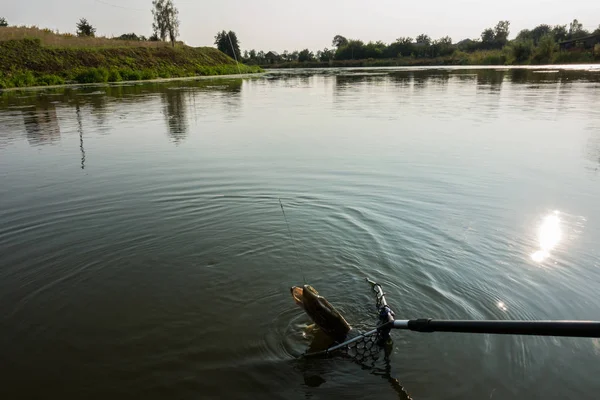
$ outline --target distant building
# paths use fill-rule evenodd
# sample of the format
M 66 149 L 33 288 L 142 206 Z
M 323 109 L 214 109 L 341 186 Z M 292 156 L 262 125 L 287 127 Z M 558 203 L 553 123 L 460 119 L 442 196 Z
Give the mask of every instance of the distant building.
M 266 53 L 265 58 L 269 64 L 273 64 L 282 61 L 282 58 L 277 52 L 273 51 L 268 51 L 270 52 Z
M 600 34 L 595 34 L 587 36 L 568 40 L 560 42 L 559 43 L 560 50 L 583 49 L 592 49 L 596 44 L 600 44 Z

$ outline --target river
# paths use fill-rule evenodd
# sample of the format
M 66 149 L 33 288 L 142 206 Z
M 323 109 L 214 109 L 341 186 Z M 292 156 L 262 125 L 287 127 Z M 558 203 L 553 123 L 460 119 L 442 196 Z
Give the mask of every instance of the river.
M 2 398 L 167 398 L 396 399 L 409 395 L 415 399 L 596 399 L 600 390 L 600 340 L 438 333 L 391 332 L 395 345 L 387 363 L 368 369 L 342 357 L 312 360 L 298 359 L 311 343 L 303 334 L 308 318 L 291 299 L 289 287 L 307 282 L 334 304 L 358 332 L 376 325 L 374 298 L 365 277 L 381 282 L 397 318 L 518 319 L 600 319 L 600 68 L 596 66 L 521 68 L 388 68 L 273 71 L 257 77 L 0 92 L 0 353 L 2 357 Z M 279 199 L 284 206 L 291 234 L 287 230 Z

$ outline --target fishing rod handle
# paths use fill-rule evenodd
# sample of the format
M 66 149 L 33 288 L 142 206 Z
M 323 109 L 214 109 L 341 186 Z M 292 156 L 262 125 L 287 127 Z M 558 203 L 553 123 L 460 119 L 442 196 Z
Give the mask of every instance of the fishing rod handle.
M 393 322 L 393 328 L 398 329 L 405 329 L 420 332 L 449 332 L 464 333 L 497 334 L 527 335 L 546 336 L 587 337 L 600 338 L 600 321 L 535 321 L 513 320 L 483 320 L 479 321 L 465 320 L 446 320 L 424 319 L 418 319 L 414 320 L 397 320 Z

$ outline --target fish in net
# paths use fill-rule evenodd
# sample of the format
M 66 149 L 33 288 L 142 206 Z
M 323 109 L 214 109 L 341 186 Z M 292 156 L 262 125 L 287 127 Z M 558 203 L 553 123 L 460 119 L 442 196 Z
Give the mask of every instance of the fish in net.
M 393 343 L 390 336 L 390 332 L 394 318 L 394 313 L 387 304 L 383 290 L 380 284 L 374 282 L 367 279 L 371 286 L 376 298 L 376 305 L 379 316 L 379 323 L 377 327 L 372 330 L 362 333 L 350 333 L 351 337 L 342 343 L 336 344 L 330 347 L 325 350 L 305 353 L 302 357 L 320 357 L 341 356 L 349 358 L 361 365 L 370 367 L 374 367 L 375 363 L 380 359 L 382 354 L 386 360 L 391 353 L 393 347 Z
M 356 333 L 346 341 L 331 346 L 325 350 L 304 353 L 303 358 L 341 357 L 348 359 L 358 364 L 364 369 L 369 370 L 373 375 L 378 376 L 388 382 L 400 400 L 412 400 L 398 380 L 391 375 L 391 367 L 390 358 L 393 348 L 393 342 L 390 333 L 394 319 L 394 313 L 387 304 L 383 290 L 379 284 L 367 279 L 375 294 L 378 313 L 378 326 L 372 330 L 362 333 Z

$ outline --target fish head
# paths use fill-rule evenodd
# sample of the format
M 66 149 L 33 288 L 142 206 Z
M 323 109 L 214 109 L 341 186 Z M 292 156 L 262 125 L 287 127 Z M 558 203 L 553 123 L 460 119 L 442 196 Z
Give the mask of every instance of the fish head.
M 305 285 L 301 287 L 295 286 L 291 288 L 291 293 L 295 303 L 301 307 L 322 331 L 334 339 L 342 342 L 351 328 L 344 318 L 333 306 L 310 285 Z

